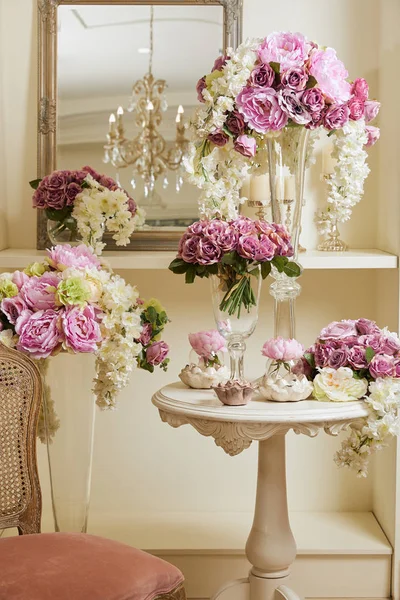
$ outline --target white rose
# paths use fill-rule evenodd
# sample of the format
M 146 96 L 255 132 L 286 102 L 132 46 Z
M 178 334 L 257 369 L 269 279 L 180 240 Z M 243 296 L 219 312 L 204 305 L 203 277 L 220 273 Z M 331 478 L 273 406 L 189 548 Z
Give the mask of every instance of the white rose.
M 351 401 L 356 401 L 365 395 L 368 387 L 368 383 L 366 379 L 354 379 L 353 372 L 349 367 L 341 367 L 337 370 L 325 367 L 320 372 L 314 379 L 314 396 L 317 400 L 324 401 L 344 402 Z

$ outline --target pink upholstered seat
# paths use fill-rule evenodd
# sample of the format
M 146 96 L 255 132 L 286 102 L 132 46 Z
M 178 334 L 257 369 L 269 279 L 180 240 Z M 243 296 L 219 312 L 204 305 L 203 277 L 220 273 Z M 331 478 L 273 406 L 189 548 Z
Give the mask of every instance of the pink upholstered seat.
M 183 581 L 183 576 L 175 567 L 158 558 L 120 543 L 86 534 L 55 533 L 57 534 L 42 534 L 0 539 L 0 600 L 151 600 L 156 597 L 176 590 Z

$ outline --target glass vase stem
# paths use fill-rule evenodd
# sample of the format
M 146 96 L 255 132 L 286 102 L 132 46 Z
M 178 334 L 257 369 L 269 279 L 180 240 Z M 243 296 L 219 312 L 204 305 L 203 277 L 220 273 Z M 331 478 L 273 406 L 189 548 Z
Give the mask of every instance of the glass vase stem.
M 246 348 L 246 345 L 242 336 L 234 336 L 229 339 L 228 348 L 230 357 L 231 377 L 230 375 L 231 380 L 237 380 L 244 381 L 244 356 Z

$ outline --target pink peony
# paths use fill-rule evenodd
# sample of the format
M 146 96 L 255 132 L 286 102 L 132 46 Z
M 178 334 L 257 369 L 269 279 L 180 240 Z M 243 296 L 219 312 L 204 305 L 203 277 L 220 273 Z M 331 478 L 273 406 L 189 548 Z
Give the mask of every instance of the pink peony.
M 84 268 L 94 267 L 100 270 L 101 266 L 101 262 L 98 257 L 94 254 L 93 250 L 84 244 L 72 248 L 69 244 L 62 244 L 47 250 L 49 264 L 54 268 L 62 271 L 69 267 Z
M 53 272 L 46 272 L 40 277 L 35 276 L 31 277 L 24 285 L 21 289 L 20 294 L 21 298 L 29 309 L 36 311 L 41 311 L 56 308 L 55 296 L 57 287 L 60 281 L 60 276 Z
M 94 353 L 97 349 L 97 345 L 102 339 L 100 328 L 97 319 L 95 309 L 91 306 L 86 306 L 83 310 L 78 307 L 69 307 L 62 312 L 61 321 L 62 329 L 65 336 L 65 347 L 76 353 Z
M 333 102 L 340 104 L 347 102 L 350 98 L 351 94 L 351 85 L 346 81 L 348 73 L 343 63 L 337 57 L 335 50 L 330 47 L 325 50 L 312 50 L 310 57 L 309 72 L 318 81 L 318 86 L 326 96 L 330 98 Z
M 352 320 L 344 320 L 340 321 L 335 321 L 331 323 L 320 332 L 319 339 L 324 340 L 346 340 L 346 338 L 353 336 L 357 336 L 356 321 Z
M 199 102 L 204 103 L 205 101 L 203 95 L 203 90 L 207 88 L 206 84 L 205 77 L 203 77 L 197 82 L 196 86 L 197 98 Z
M 357 78 L 353 83 L 351 89 L 351 93 L 352 93 L 354 97 L 358 98 L 360 101 L 365 102 L 368 98 L 369 90 L 369 86 L 367 82 L 364 78 Z
M 62 339 L 62 335 L 59 328 L 59 312 L 52 310 L 39 311 L 32 314 L 30 310 L 25 310 L 18 319 L 15 328 L 19 338 L 17 345 L 17 349 L 28 354 L 34 359 L 47 358 L 61 343 Z
M 370 147 L 372 146 L 379 140 L 380 136 L 380 130 L 378 127 L 372 126 L 366 126 L 365 131 L 368 137 L 367 142 L 364 147 Z
M 264 40 L 258 50 L 258 55 L 261 61 L 266 64 L 272 62 L 279 63 L 281 71 L 285 71 L 290 68 L 295 67 L 302 66 L 306 61 L 310 47 L 305 37 L 301 33 L 281 32 L 273 32 Z
M 189 334 L 189 342 L 195 352 L 201 357 L 208 360 L 212 359 L 218 352 L 226 352 L 227 350 L 225 340 L 217 330 L 212 329 L 212 330 L 203 331 L 196 333 Z
M 303 91 L 305 89 L 308 79 L 308 75 L 306 69 L 303 67 L 293 67 L 284 72 L 281 78 L 281 82 L 283 86 L 291 89 L 297 92 Z
M 268 340 L 263 346 L 262 351 L 262 355 L 267 357 L 275 361 L 281 361 L 285 362 L 293 360 L 298 360 L 302 358 L 304 351 L 303 345 L 294 339 L 285 339 L 280 337 Z
M 256 66 L 253 70 L 250 75 L 249 82 L 251 86 L 258 87 L 272 87 L 275 79 L 275 73 L 269 64 L 262 64 Z
M 241 135 L 234 141 L 234 149 L 239 153 L 246 157 L 254 157 L 256 153 L 256 148 L 257 146 L 255 138 L 247 135 Z
M 243 115 L 246 122 L 252 128 L 259 133 L 265 133 L 269 131 L 276 131 L 281 129 L 287 125 L 288 117 L 279 104 L 277 93 L 273 88 L 259 88 L 245 87 L 240 93 L 236 100 L 239 112 Z
M 1 305 L 1 310 L 5 315 L 10 323 L 15 325 L 22 312 L 28 308 L 25 302 L 20 295 L 18 295 L 11 298 L 6 298 L 2 300 Z
M 379 112 L 381 104 L 377 101 L 367 100 L 365 103 L 364 117 L 367 124 L 369 123 L 376 118 Z
M 349 120 L 350 112 L 348 106 L 343 104 L 344 105 L 331 105 L 324 115 L 324 127 L 329 130 L 338 129 L 342 128 Z
M 392 356 L 390 356 L 383 354 L 378 354 L 373 357 L 369 365 L 369 369 L 371 376 L 375 378 L 384 377 L 395 377 L 395 362 Z
M 18 270 L 13 273 L 12 277 L 12 281 L 18 288 L 19 291 L 25 283 L 29 280 L 29 276 L 24 273 L 23 271 L 18 271 Z
M 146 358 L 147 362 L 151 365 L 156 366 L 160 365 L 166 358 L 169 352 L 169 346 L 165 342 L 161 341 L 160 342 L 156 342 L 147 348 L 146 353 Z

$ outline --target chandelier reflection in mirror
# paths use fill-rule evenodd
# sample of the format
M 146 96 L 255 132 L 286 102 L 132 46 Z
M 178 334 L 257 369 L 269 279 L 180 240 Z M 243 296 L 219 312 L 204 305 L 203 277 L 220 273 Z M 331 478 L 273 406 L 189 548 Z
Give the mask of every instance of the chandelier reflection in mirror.
M 152 72 L 154 48 L 154 7 L 150 6 L 150 38 L 149 69 L 147 74 L 133 84 L 128 111 L 135 112 L 135 125 L 141 129 L 133 140 L 126 139 L 123 120 L 124 116 L 124 109 L 120 106 L 117 111 L 117 116 L 111 114 L 109 120 L 109 130 L 107 136 L 107 143 L 104 147 L 104 162 L 112 164 L 117 170 L 131 166 L 133 171 L 133 176 L 131 181 L 132 187 L 136 189 L 136 178 L 142 178 L 143 182 L 144 197 L 141 201 L 141 205 L 165 207 L 160 196 L 155 190 L 155 184 L 158 177 L 163 177 L 163 189 L 169 185 L 167 170 L 175 171 L 175 186 L 178 194 L 183 184 L 183 159 L 187 151 L 189 142 L 185 136 L 186 125 L 183 120 L 184 108 L 179 104 L 175 121 L 176 125 L 176 137 L 171 147 L 167 149 L 167 143 L 158 130 L 162 122 L 162 112 L 166 111 L 168 107 L 165 91 L 167 87 L 167 81 L 155 78 Z

